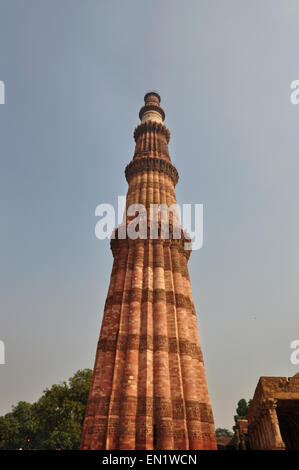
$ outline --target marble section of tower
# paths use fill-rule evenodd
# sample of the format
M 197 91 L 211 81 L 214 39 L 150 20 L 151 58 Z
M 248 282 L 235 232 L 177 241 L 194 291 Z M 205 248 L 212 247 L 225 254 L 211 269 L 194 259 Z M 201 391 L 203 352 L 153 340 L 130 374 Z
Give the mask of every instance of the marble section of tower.
M 110 243 L 114 259 L 110 282 L 96 355 L 93 375 L 82 434 L 81 449 L 217 449 L 212 411 L 207 386 L 195 310 L 193 302 L 187 264 L 191 251 L 185 249 L 184 239 L 173 239 L 171 229 L 168 239 L 123 239 L 118 239 L 118 229 Z M 125 172 L 128 183 L 127 206 L 140 202 L 148 209 L 151 203 L 172 205 L 176 203 L 175 186 L 178 180 L 178 172 L 171 162 L 168 149 L 170 133 L 163 123 L 165 115 L 160 105 L 160 96 L 152 91 L 145 96 L 145 103 L 139 114 L 141 121 L 134 133 L 136 144 L 133 160 L 127 165 Z

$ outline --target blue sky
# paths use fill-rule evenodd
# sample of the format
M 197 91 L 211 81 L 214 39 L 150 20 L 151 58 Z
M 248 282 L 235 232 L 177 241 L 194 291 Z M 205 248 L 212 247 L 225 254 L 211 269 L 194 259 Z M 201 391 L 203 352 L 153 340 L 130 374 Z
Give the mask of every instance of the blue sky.
M 45 388 L 70 376 L 79 368 L 92 367 L 112 263 L 109 241 L 99 241 L 94 234 L 96 205 L 105 202 L 116 204 L 118 195 L 126 194 L 125 167 L 134 154 L 133 132 L 145 92 L 154 88 L 161 94 L 167 125 L 171 131 L 170 154 L 181 176 L 176 191 L 178 202 L 204 204 L 204 246 L 192 254 L 189 267 L 216 427 L 231 427 L 237 400 L 242 397 L 251 398 L 260 375 L 291 376 L 299 369 L 290 363 L 290 342 L 299 338 L 298 317 L 298 299 L 299 107 L 290 103 L 290 82 L 299 78 L 298 57 L 298 30 L 299 4 L 295 1 L 199 1 L 155 0 L 149 1 L 0 0 L 0 78 L 6 86 L 6 104 L 0 106 L 0 205 L 1 215 L 0 252 L 1 258 L 0 287 L 1 301 L 0 338 L 6 345 L 6 365 L 0 365 L 0 413 L 5 413 L 19 400 L 35 401 Z

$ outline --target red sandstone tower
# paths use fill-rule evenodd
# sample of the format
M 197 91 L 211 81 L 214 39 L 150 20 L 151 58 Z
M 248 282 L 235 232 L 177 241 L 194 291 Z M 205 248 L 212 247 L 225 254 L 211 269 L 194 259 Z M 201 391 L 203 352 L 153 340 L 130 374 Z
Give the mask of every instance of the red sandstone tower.
M 115 232 L 115 238 L 110 241 L 114 260 L 97 350 L 92 381 L 82 434 L 81 449 L 217 449 L 213 418 L 209 397 L 187 264 L 191 251 L 185 249 L 185 238 L 173 239 L 171 227 L 168 239 L 162 239 L 160 232 L 158 239 L 118 239 L 119 228 Z M 151 204 L 176 204 L 174 188 L 178 180 L 178 174 L 170 159 L 168 148 L 170 133 L 163 123 L 165 116 L 164 110 L 160 106 L 160 96 L 152 91 L 145 96 L 145 103 L 139 114 L 141 122 L 134 132 L 136 145 L 133 159 L 126 168 L 125 174 L 129 185 L 127 196 L 127 207 L 135 203 L 142 203 L 148 210 Z

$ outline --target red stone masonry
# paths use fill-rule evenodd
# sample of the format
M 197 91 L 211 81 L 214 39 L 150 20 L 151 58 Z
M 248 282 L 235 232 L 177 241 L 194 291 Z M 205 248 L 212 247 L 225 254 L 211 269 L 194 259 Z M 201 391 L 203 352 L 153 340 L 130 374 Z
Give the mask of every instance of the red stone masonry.
M 97 350 L 92 381 L 82 434 L 81 449 L 184 449 L 217 449 L 213 417 L 208 391 L 187 264 L 191 250 L 185 250 L 184 239 L 173 239 L 171 230 L 168 239 L 119 239 L 117 229 L 111 243 L 114 261 Z M 142 203 L 148 209 L 151 203 L 171 205 L 177 203 L 174 189 L 178 179 L 178 172 L 171 162 L 168 150 L 170 133 L 163 123 L 165 115 L 160 105 L 160 96 L 155 93 L 148 93 L 145 97 L 145 104 L 140 111 L 141 124 L 135 129 L 134 135 L 136 146 L 133 159 L 125 171 L 128 183 L 127 204 Z

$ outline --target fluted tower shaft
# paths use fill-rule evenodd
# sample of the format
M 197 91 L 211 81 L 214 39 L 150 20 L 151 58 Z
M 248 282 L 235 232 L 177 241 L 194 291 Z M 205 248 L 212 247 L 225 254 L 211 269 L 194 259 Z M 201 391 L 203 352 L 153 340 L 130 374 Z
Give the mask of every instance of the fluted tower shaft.
M 159 234 L 158 238 L 119 239 L 117 229 L 111 242 L 114 261 L 97 350 L 92 381 L 82 434 L 81 449 L 217 449 L 213 417 L 209 397 L 187 264 L 191 252 L 185 248 L 185 238 L 174 239 L 171 228 L 169 237 L 165 239 Z M 134 132 L 136 144 L 133 160 L 127 165 L 125 172 L 129 187 L 126 202 L 127 209 L 133 204 L 142 204 L 149 210 L 151 204 L 176 204 L 175 187 L 178 180 L 178 172 L 171 162 L 168 149 L 170 133 L 163 123 L 165 117 L 158 94 L 153 92 L 145 95 L 145 103 L 139 114 L 141 122 Z

